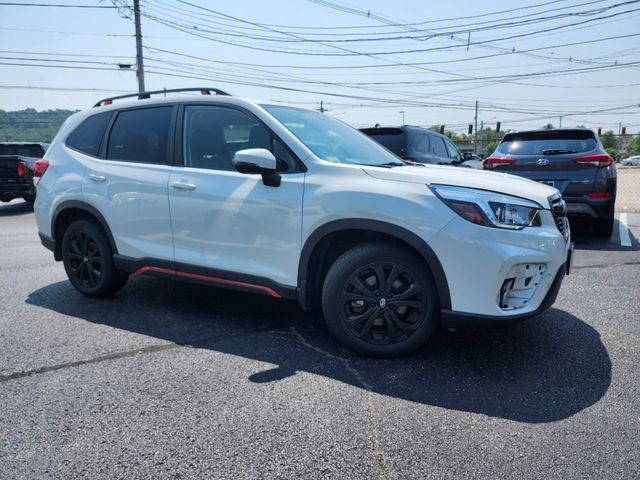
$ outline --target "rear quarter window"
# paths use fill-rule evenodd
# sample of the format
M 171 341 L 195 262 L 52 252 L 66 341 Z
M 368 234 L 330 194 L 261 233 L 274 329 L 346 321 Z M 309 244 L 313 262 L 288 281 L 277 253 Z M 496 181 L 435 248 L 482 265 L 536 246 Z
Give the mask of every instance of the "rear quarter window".
M 89 117 L 82 122 L 67 138 L 65 144 L 69 147 L 91 156 L 98 156 L 101 141 L 113 112 L 103 112 Z

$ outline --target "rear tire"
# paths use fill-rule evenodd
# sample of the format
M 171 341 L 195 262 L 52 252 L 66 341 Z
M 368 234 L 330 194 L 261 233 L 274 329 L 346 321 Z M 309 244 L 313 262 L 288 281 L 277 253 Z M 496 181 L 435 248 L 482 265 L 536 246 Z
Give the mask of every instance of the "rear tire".
M 596 237 L 603 238 L 609 238 L 612 236 L 614 225 L 614 217 L 607 219 L 596 219 L 594 225 L 594 233 Z
M 74 287 L 85 296 L 95 298 L 102 298 L 111 296 L 125 285 L 128 278 L 127 274 L 116 269 L 113 260 L 113 252 L 102 229 L 89 220 L 77 220 L 70 225 L 64 233 L 62 240 L 62 258 L 65 270 L 69 279 Z
M 406 355 L 423 346 L 439 324 L 439 305 L 435 285 L 425 264 L 415 255 L 391 244 L 371 244 L 355 246 L 338 258 L 329 270 L 325 279 L 322 295 L 322 303 L 325 320 L 331 332 L 336 338 L 356 352 L 370 357 L 392 357 Z

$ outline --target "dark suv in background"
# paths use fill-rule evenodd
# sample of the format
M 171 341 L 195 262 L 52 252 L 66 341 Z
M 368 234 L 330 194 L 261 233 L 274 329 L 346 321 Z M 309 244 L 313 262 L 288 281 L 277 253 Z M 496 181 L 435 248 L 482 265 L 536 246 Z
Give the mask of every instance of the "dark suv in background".
M 493 154 L 484 160 L 483 167 L 487 169 L 518 175 L 553 186 L 561 192 L 566 202 L 569 216 L 585 216 L 592 219 L 595 235 L 607 238 L 611 236 L 614 224 L 614 207 L 616 195 L 616 171 L 613 158 L 607 154 L 594 132 L 588 129 L 556 129 L 515 132 L 505 135 Z
M 410 162 L 446 165 L 459 165 L 463 159 L 457 148 L 449 138 L 445 136 L 428 129 L 412 126 L 403 126 L 401 127 L 378 127 L 361 129 L 361 131 L 379 143 L 398 156 Z

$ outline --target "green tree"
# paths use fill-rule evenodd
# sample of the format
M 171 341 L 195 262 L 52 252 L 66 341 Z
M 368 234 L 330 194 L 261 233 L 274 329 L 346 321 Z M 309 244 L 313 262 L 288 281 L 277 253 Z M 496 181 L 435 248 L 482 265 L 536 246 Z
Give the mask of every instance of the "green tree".
M 38 111 L 31 109 L 15 111 L 8 111 L 0 110 L 0 141 L 16 141 L 39 142 L 49 143 L 53 138 L 66 118 L 74 112 L 70 110 L 56 110 Z
M 626 151 L 628 155 L 636 155 L 640 154 L 640 134 L 633 136 L 627 143 L 626 147 Z
M 613 131 L 611 130 L 607 130 L 600 135 L 600 140 L 602 144 L 605 149 L 610 148 L 616 148 L 617 150 L 618 145 L 618 141 Z
M 607 147 L 606 146 L 605 151 L 614 158 L 614 161 L 619 161 L 620 159 L 620 153 L 618 149 L 614 147 Z

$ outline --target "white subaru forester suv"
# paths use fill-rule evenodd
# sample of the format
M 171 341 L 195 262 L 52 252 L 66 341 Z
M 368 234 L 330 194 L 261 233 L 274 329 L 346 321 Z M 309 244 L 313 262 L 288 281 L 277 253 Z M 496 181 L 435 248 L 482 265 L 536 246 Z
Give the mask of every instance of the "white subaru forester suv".
M 314 111 L 271 104 L 257 104 L 214 89 L 198 89 L 202 94 L 151 98 L 171 91 L 152 92 L 103 100 L 92 109 L 73 115 L 64 123 L 38 168 L 35 210 L 40 239 L 63 264 L 72 285 L 87 297 L 106 297 L 123 287 L 131 274 L 170 277 L 298 301 L 304 309 L 320 307 L 332 333 L 345 344 L 362 354 L 381 357 L 406 354 L 422 346 L 436 328 L 504 324 L 536 315 L 550 307 L 569 268 L 572 248 L 564 204 L 557 189 L 515 176 L 451 167 L 407 164 L 362 133 L 329 116 Z

